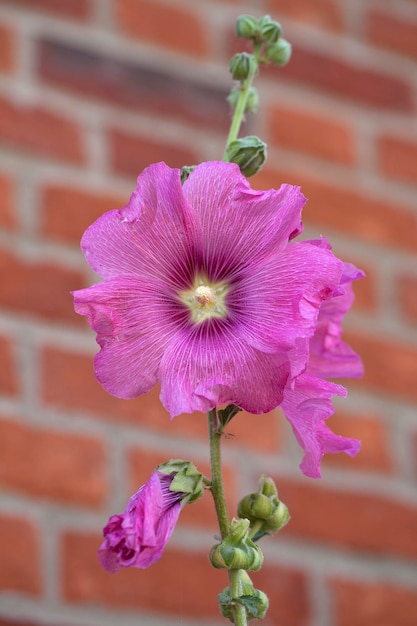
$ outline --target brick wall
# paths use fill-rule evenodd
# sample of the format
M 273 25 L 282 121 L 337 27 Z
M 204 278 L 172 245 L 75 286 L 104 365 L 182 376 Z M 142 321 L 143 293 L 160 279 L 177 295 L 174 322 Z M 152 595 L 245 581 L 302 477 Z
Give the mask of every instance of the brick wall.
M 282 417 L 238 417 L 224 443 L 228 491 L 232 502 L 254 487 L 260 472 L 272 473 L 294 519 L 278 537 L 264 543 L 267 563 L 255 580 L 272 598 L 266 626 L 416 626 L 417 614 L 417 4 L 411 0 L 55 0 L 0 0 L 0 486 L 0 626 L 52 626 L 221 625 L 214 596 L 226 585 L 224 573 L 210 569 L 206 556 L 216 527 L 209 497 L 186 509 L 162 560 L 147 571 L 131 570 L 110 577 L 95 560 L 102 526 L 158 463 L 172 456 L 191 457 L 199 466 L 208 467 L 204 416 L 180 416 L 170 423 L 157 398 L 157 390 L 136 401 L 121 401 L 107 395 L 93 377 L 94 335 L 73 311 L 69 290 L 90 284 L 93 279 L 78 248 L 81 233 L 101 212 L 123 205 L 133 188 L 135 177 L 150 161 L 164 160 L 174 167 L 220 157 L 229 119 L 224 99 L 229 87 L 226 63 L 234 45 L 230 36 L 236 15 L 242 12 L 269 13 L 281 21 L 295 49 L 292 62 L 285 70 L 267 69 L 258 82 L 263 112 L 247 126 L 269 142 L 269 164 L 252 184 L 266 188 L 285 182 L 301 185 L 309 200 L 305 213 L 307 235 L 327 234 L 339 254 L 367 270 L 368 278 L 357 284 L 355 310 L 349 315 L 347 337 L 365 359 L 366 377 L 349 385 L 349 400 L 341 402 L 332 423 L 335 431 L 363 439 L 363 450 L 355 460 L 339 455 L 325 459 L 322 481 L 304 480 L 298 469 L 300 453 Z

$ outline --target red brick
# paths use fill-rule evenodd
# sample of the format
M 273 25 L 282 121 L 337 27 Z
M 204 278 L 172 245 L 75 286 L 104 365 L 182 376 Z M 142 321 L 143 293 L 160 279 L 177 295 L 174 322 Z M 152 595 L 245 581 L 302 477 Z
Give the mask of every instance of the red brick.
M 376 472 L 389 475 L 393 470 L 393 464 L 390 449 L 389 433 L 386 426 L 378 416 L 374 415 L 361 414 L 357 416 L 344 415 L 339 409 L 328 424 L 333 431 L 347 437 L 359 439 L 362 443 L 360 451 L 356 457 L 352 458 L 345 454 L 325 454 L 322 463 L 322 467 L 338 467 L 355 471 L 368 472 Z
M 349 388 L 358 387 L 366 387 L 380 394 L 389 394 L 413 401 L 417 400 L 417 388 L 416 384 L 417 376 L 417 349 L 393 339 L 389 340 L 382 338 L 373 338 L 362 333 L 349 331 L 346 335 L 346 339 L 349 343 L 362 357 L 365 369 L 365 377 L 361 380 L 352 380 L 348 382 Z
M 72 298 L 70 294 L 70 290 L 81 288 L 83 284 L 83 276 L 77 271 L 60 266 L 55 262 L 36 262 L 20 258 L 5 250 L 0 250 L 0 282 L 2 286 L 0 293 L 0 305 L 9 310 L 39 316 L 53 321 L 68 322 L 79 325 L 81 324 L 80 318 L 73 310 Z
M 371 42 L 384 48 L 413 58 L 417 58 L 417 19 L 402 18 L 394 13 L 387 13 L 378 9 L 373 9 L 368 12 L 365 21 L 365 32 L 368 38 Z
M 18 392 L 18 380 L 15 356 L 12 344 L 9 339 L 3 336 L 0 336 L 0 362 L 2 366 L 0 369 L 0 393 L 14 395 Z
M 378 143 L 378 148 L 379 164 L 382 172 L 387 175 L 397 180 L 406 182 L 417 185 L 417 140 L 413 141 L 393 136 L 386 135 L 381 137 Z
M 0 225 L 2 228 L 11 229 L 15 228 L 17 224 L 16 215 L 14 211 L 14 184 L 10 177 L 2 173 L 0 176 Z
M 266 189 L 272 187 L 279 187 L 282 182 L 301 185 L 303 193 L 308 197 L 308 202 L 303 212 L 306 223 L 354 236 L 363 241 L 392 248 L 406 249 L 416 254 L 417 248 L 416 234 L 417 228 L 417 218 L 415 212 L 400 203 L 388 202 L 357 191 L 352 187 L 337 187 L 327 182 L 321 181 L 299 171 L 288 171 L 278 172 L 267 168 L 259 173 L 252 181 L 252 185 L 259 189 Z
M 364 582 L 336 579 L 331 581 L 331 590 L 335 612 L 335 626 L 414 626 L 417 622 L 417 589 L 402 588 L 393 584 L 380 582 Z
M 279 147 L 307 153 L 315 156 L 349 165 L 354 163 L 356 159 L 355 139 L 351 128 L 345 123 L 340 123 L 330 118 L 295 107 L 288 108 L 281 105 L 276 105 L 270 108 L 268 115 L 271 143 L 276 143 Z
M 164 161 L 170 166 L 180 168 L 185 165 L 191 165 L 196 164 L 199 160 L 195 152 L 187 147 L 162 141 L 158 142 L 117 130 L 111 130 L 109 137 L 111 166 L 116 172 L 130 176 L 137 177 L 140 172 L 151 163 L 155 162 Z
M 0 626 L 40 626 L 38 623 L 37 625 L 33 622 L 29 622 L 25 620 L 23 621 L 21 620 L 17 621 L 14 619 L 10 619 L 10 620 L 6 618 L 4 619 L 0 618 Z
M 2 565 L 0 569 L 0 589 L 22 592 L 33 595 L 39 595 L 41 591 L 40 570 L 40 551 L 37 530 L 28 520 L 11 516 L 2 516 L 0 520 L 0 549 Z
M 6 618 L 4 619 L 0 618 L 0 626 L 40 626 L 39 624 L 37 625 L 35 623 L 26 621 L 27 620 L 21 621 L 22 620 L 17 621 L 14 619 L 10 619 L 10 620 Z
M 132 449 L 129 456 L 130 470 L 130 490 L 133 494 L 141 484 L 146 482 L 156 466 L 172 458 L 172 453 L 164 453 L 140 449 Z M 199 500 L 191 505 L 187 506 L 182 510 L 178 524 L 179 527 L 202 526 L 218 533 L 218 525 L 211 493 L 208 489 Z M 235 470 L 231 465 L 223 464 L 223 474 L 226 494 L 230 515 L 236 515 L 236 511 L 238 502 Z M 212 474 L 208 462 L 202 462 L 192 454 L 188 459 L 193 462 L 201 473 L 209 478 Z
M 207 439 L 207 417 L 201 413 L 179 415 L 172 421 L 160 402 L 158 385 L 148 393 L 136 399 L 127 401 L 118 399 L 106 393 L 94 377 L 92 356 L 69 351 L 60 350 L 52 347 L 46 348 L 42 356 L 43 366 L 42 391 L 44 400 L 47 404 L 66 410 L 84 411 L 114 420 L 140 425 L 158 432 L 166 434 L 168 429 L 173 437 Z M 249 449 L 267 453 L 278 452 L 282 439 L 282 421 L 275 412 L 260 416 L 254 416 L 242 411 L 229 425 L 224 438 L 224 445 L 245 450 Z
M 67 602 L 84 604 L 99 603 L 109 608 L 144 609 L 155 615 L 179 614 L 196 619 L 219 618 L 217 602 L 217 595 L 227 584 L 226 571 L 212 569 L 205 552 L 193 553 L 178 550 L 168 546 L 165 550 L 161 560 L 145 571 L 126 568 L 113 577 L 98 566 L 96 553 L 101 541 L 100 537 L 84 534 L 68 533 L 62 540 L 64 595 Z M 266 591 L 270 592 L 271 606 L 269 615 L 263 623 L 267 626 L 275 626 L 278 615 L 280 626 L 305 626 L 307 598 L 306 581 L 300 572 L 279 567 L 271 567 L 260 572 Z
M 91 0 L 2 0 L 14 6 L 20 6 L 23 8 L 38 11 L 45 11 L 56 14 L 61 17 L 67 17 L 79 19 L 85 19 L 91 14 Z
M 22 423 L 1 419 L 0 424 L 0 484 L 6 489 L 23 493 L 30 496 L 93 507 L 99 506 L 106 496 L 107 488 L 104 448 L 101 442 L 90 436 L 71 435 L 43 429 L 38 429 Z
M 189 55 L 203 57 L 207 55 L 209 51 L 207 34 L 202 21 L 197 13 L 193 12 L 190 6 L 183 9 L 177 6 L 166 4 L 162 4 L 154 0 L 116 0 L 116 13 L 118 24 L 128 35 L 157 44 L 161 47 L 175 50 Z
M 38 106 L 20 105 L 10 102 L 4 99 L 0 99 L 0 139 L 14 149 L 21 150 L 44 157 L 55 158 L 72 162 L 80 163 L 84 162 L 84 150 L 81 129 L 73 122 L 66 118 Z
M 78 244 L 85 229 L 101 215 L 107 211 L 124 207 L 128 198 L 118 197 L 114 194 L 99 192 L 93 192 L 75 189 L 64 184 L 53 184 L 43 189 L 41 204 L 40 229 L 43 234 L 63 241 Z
M 344 22 L 342 9 L 340 4 L 335 0 L 316 0 L 314 3 L 309 0 L 297 0 L 297 2 L 288 2 L 285 0 L 270 0 L 267 4 L 267 11 L 279 19 L 283 16 L 304 22 L 315 27 L 339 31 L 344 30 Z
M 227 90 L 220 86 L 215 86 L 204 81 L 204 75 L 198 80 L 185 77 L 180 70 L 150 68 L 140 59 L 136 62 L 130 62 L 102 53 L 93 52 L 87 48 L 79 47 L 46 38 L 39 41 L 38 60 L 38 71 L 42 80 L 59 88 L 76 94 L 83 99 L 91 98 L 129 108 L 136 112 L 140 111 L 167 119 L 177 119 L 199 127 L 214 128 L 227 132 L 229 121 L 229 108 L 226 100 Z
M 417 322 L 417 276 L 405 274 L 398 277 L 396 286 L 397 288 L 397 301 L 402 314 L 407 321 L 416 324 Z
M 15 34 L 11 28 L 3 24 L 0 24 L 0 72 L 9 74 L 13 72 L 16 66 Z
M 277 477 L 276 481 L 281 499 L 288 506 L 291 516 L 291 521 L 285 529 L 285 535 L 301 538 L 305 541 L 346 548 L 382 555 L 400 556 L 406 559 L 415 559 L 417 555 L 417 543 L 415 531 L 417 524 L 417 508 L 401 502 L 369 493 L 358 493 L 321 486 L 318 482 L 300 482 Z
M 414 111 L 415 109 L 411 85 L 402 79 L 375 70 L 361 64 L 339 59 L 330 53 L 327 55 L 312 49 L 305 48 L 301 42 L 295 42 L 291 62 L 285 67 L 285 71 L 281 71 L 276 68 L 266 68 L 264 73 L 276 77 L 279 70 L 279 81 L 292 81 L 300 83 L 304 86 L 321 90 L 337 96 L 342 99 L 348 99 L 363 105 L 381 109 L 399 111 Z

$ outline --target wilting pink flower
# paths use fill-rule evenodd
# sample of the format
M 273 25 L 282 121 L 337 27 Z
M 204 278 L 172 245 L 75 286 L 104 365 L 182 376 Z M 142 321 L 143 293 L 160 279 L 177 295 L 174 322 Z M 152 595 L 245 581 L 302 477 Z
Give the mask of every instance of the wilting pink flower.
M 278 406 L 308 367 L 310 355 L 331 332 L 319 316 L 328 302 L 339 293 L 345 266 L 326 245 L 316 242 L 296 242 L 292 240 L 301 230 L 301 212 L 305 199 L 298 187 L 283 184 L 279 190 L 253 191 L 235 164 L 211 162 L 199 165 L 181 187 L 180 172 L 160 163 L 150 166 L 139 176 L 137 187 L 126 208 L 104 214 L 83 234 L 82 247 L 90 266 L 105 279 L 102 283 L 74 293 L 76 312 L 88 316 L 101 348 L 95 359 L 96 377 L 108 392 L 123 398 L 132 398 L 148 392 L 158 380 L 161 386 L 161 401 L 172 416 L 185 412 L 207 411 L 220 404 L 233 403 L 253 413 L 264 413 Z
M 106 570 L 114 574 L 122 567 L 128 567 L 147 568 L 161 557 L 164 547 L 172 533 L 179 516 L 181 508 L 181 500 L 185 494 L 168 490 L 175 475 L 168 475 L 158 471 L 154 471 L 149 479 L 130 499 L 124 513 L 112 516 L 103 530 L 104 541 L 99 549 L 99 561 Z

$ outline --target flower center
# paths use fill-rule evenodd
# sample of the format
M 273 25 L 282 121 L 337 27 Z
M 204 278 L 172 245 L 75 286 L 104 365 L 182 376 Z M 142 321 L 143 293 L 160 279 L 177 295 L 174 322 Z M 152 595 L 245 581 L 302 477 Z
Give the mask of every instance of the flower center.
M 220 318 L 226 317 L 227 311 L 225 300 L 228 290 L 228 285 L 225 283 L 217 283 L 211 284 L 208 280 L 197 277 L 192 288 L 180 293 L 180 297 L 182 301 L 189 309 L 191 313 L 191 318 L 193 322 L 198 323 L 213 317 Z

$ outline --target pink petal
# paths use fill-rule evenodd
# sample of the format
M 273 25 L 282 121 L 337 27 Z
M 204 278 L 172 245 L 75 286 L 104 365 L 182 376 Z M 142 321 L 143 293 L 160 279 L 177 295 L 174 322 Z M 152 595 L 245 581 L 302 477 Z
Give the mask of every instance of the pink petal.
M 230 278 L 249 262 L 253 262 L 271 251 L 284 247 L 292 233 L 300 229 L 301 210 L 306 201 L 299 188 L 289 185 L 282 185 L 279 190 L 260 191 L 252 190 L 248 182 L 235 164 L 219 162 L 201 163 L 192 173 L 184 184 L 184 195 L 197 214 L 204 236 L 204 261 L 213 280 L 223 279 L 226 273 Z
M 131 197 L 127 206 L 119 211 L 108 211 L 89 227 L 82 238 L 81 245 L 86 258 L 91 267 L 102 277 L 109 277 L 121 274 L 140 274 L 162 279 L 167 283 L 184 286 L 184 282 L 189 282 L 196 249 L 199 245 L 200 236 L 193 212 L 185 200 L 182 189 L 179 170 L 169 168 L 163 163 L 157 163 L 144 170 L 138 178 L 137 188 Z
M 110 278 L 94 286 L 74 292 L 75 310 L 82 315 L 87 315 L 92 328 L 97 332 L 97 341 L 102 348 L 95 358 L 95 373 L 98 380 L 109 393 L 119 398 L 134 398 L 150 390 L 156 382 L 160 362 L 164 351 L 181 325 L 185 314 L 183 310 L 178 310 L 178 305 L 165 286 L 149 278 L 145 279 L 139 276 L 128 275 Z
M 341 278 L 339 292 L 324 302 L 320 310 L 316 332 L 311 340 L 310 347 L 311 352 L 308 372 L 313 375 L 325 378 L 344 377 L 356 378 L 363 376 L 363 367 L 360 357 L 341 339 L 343 318 L 350 308 L 354 299 L 354 295 L 352 287 L 352 281 L 364 276 L 363 272 L 350 264 L 344 264 L 344 270 Z
M 270 411 L 281 402 L 284 387 L 289 375 L 289 364 L 285 354 L 266 354 L 258 351 L 236 337 L 232 327 L 217 319 L 210 323 L 179 333 L 164 355 L 161 364 L 160 374 L 161 388 L 161 401 L 172 417 L 181 413 L 210 410 L 216 405 L 227 403 L 234 403 L 252 413 L 264 413 Z
M 280 350 L 287 350 L 294 347 L 296 340 L 311 337 L 315 330 L 320 308 L 325 300 L 330 297 L 338 285 L 343 268 L 343 264 L 330 251 L 313 246 L 308 243 L 301 242 L 290 244 L 278 254 L 269 257 L 250 269 L 241 279 L 229 297 L 230 309 L 237 319 L 236 324 L 236 333 L 258 349 L 270 352 Z
M 296 380 L 293 388 L 287 387 L 281 407 L 285 415 L 291 424 L 297 440 L 304 451 L 304 457 L 300 467 L 306 476 L 316 478 L 321 476 L 320 467 L 320 461 L 325 453 L 333 453 L 343 451 L 353 457 L 360 449 L 360 442 L 356 440 L 337 436 L 323 422 L 335 412 L 331 402 L 331 397 L 335 395 L 345 397 L 347 393 L 345 387 L 304 374 Z

